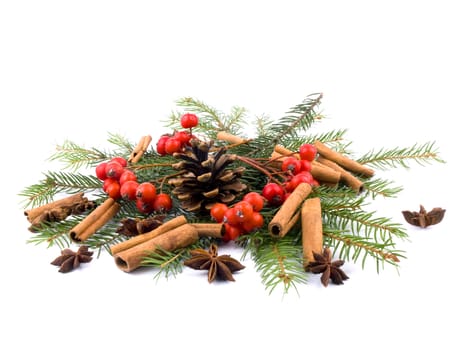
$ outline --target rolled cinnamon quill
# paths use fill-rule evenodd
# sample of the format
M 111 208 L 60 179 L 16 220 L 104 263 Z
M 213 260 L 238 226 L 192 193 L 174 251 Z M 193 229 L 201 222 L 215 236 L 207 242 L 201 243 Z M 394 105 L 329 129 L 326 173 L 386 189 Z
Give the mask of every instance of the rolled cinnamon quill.
M 328 159 L 334 162 L 349 171 L 357 173 L 362 175 L 366 177 L 372 177 L 374 174 L 374 170 L 364 166 L 356 161 L 349 158 L 340 153 L 335 151 L 331 149 L 321 142 L 317 140 L 314 144 L 319 154 Z
M 340 172 L 337 171 L 325 165 L 314 160 L 312 163 L 311 172 L 312 176 L 321 183 L 332 184 L 336 184 L 340 182 L 341 176 Z
M 237 144 L 246 143 L 248 140 L 242 138 L 238 136 L 228 133 L 224 131 L 220 131 L 217 135 L 217 139 L 225 141 L 231 144 Z
M 300 183 L 285 201 L 270 222 L 268 226 L 268 229 L 271 235 L 275 237 L 282 237 L 286 235 L 293 226 L 292 222 L 298 220 L 298 216 L 295 215 L 297 210 L 306 198 L 312 191 L 311 185 L 307 183 Z
M 150 142 L 152 141 L 152 137 L 149 135 L 147 135 L 142 137 L 132 152 L 128 160 L 131 163 L 137 163 L 141 158 L 146 151 L 149 146 Z
M 132 237 L 132 238 L 122 242 L 115 245 L 110 248 L 111 254 L 114 255 L 120 252 L 128 249 L 138 245 L 176 228 L 187 223 L 186 216 L 178 216 L 164 223 L 155 229 L 149 232 Z
M 274 148 L 274 152 L 276 152 L 283 155 L 288 156 L 292 156 L 298 159 L 300 159 L 300 158 L 299 154 L 295 153 L 284 147 L 280 145 L 276 145 Z
M 224 229 L 224 225 L 219 223 L 194 223 L 190 224 L 197 230 L 199 236 L 201 237 L 205 237 L 222 238 L 225 232 Z
M 339 172 L 341 176 L 341 180 L 347 185 L 351 188 L 354 189 L 359 195 L 364 189 L 364 187 L 363 182 L 349 172 L 344 169 L 337 164 L 330 160 L 323 157 L 324 156 L 319 156 L 317 160 L 318 162 L 327 166 Z
M 83 202 L 84 198 L 83 197 L 85 193 L 81 192 L 70 196 L 54 201 L 32 209 L 24 211 L 24 215 L 27 216 L 28 221 L 32 223 L 36 218 L 40 216 L 45 212 L 51 210 L 55 208 L 64 207 L 71 207 L 78 204 Z
M 184 224 L 173 229 L 163 234 L 126 250 L 117 253 L 113 257 L 118 268 L 125 272 L 130 272 L 141 266 L 141 261 L 152 252 L 158 251 L 156 249 L 161 249 L 165 251 L 171 251 L 188 246 L 194 243 L 198 240 L 198 234 L 196 229 L 190 224 Z
M 323 246 L 323 238 L 322 223 L 320 199 L 316 197 L 305 200 L 302 206 L 301 213 L 302 236 L 303 254 L 303 263 L 306 270 L 309 263 L 314 261 L 313 252 L 322 254 Z
M 108 198 L 100 205 L 95 209 L 78 224 L 73 228 L 71 229 L 69 234 L 72 241 L 79 243 L 84 241 L 99 230 L 103 226 L 116 215 L 120 208 L 120 204 L 115 201 L 111 198 Z

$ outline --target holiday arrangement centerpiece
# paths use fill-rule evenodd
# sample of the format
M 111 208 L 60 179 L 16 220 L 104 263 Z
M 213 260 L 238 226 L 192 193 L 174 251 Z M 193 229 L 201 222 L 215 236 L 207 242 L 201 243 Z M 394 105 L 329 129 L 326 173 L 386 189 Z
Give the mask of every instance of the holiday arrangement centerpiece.
M 50 159 L 65 163 L 64 171 L 49 171 L 39 183 L 27 187 L 19 194 L 26 199 L 25 211 L 32 233 L 29 242 L 60 247 L 61 255 L 51 263 L 60 267 L 59 272 L 68 272 L 91 260 L 94 252 L 112 254 L 117 268 L 128 273 L 143 266 L 155 267 L 156 276 L 168 276 L 182 272 L 184 268 L 206 270 L 209 282 L 219 279 L 233 281 L 235 272 L 246 268 L 240 261 L 249 255 L 269 292 L 282 285 L 284 293 L 301 283 L 309 283 L 309 273 L 320 274 L 322 284 L 342 284 L 348 277 L 343 268 L 344 260 L 366 263 L 372 258 L 378 270 L 385 263 L 397 266 L 403 256 L 396 243 L 408 235 L 402 225 L 374 212 L 365 210 L 365 205 L 378 196 L 395 197 L 402 189 L 391 181 L 377 176 L 378 171 L 400 166 L 407 167 L 411 160 L 419 163 L 442 162 L 433 142 L 401 148 L 374 150 L 355 158 L 345 137 L 345 129 L 316 134 L 313 130 L 314 124 L 324 119 L 319 109 L 322 94 L 312 94 L 278 120 L 266 117 L 247 118 L 245 109 L 235 106 L 230 113 L 223 113 L 196 99 L 184 98 L 176 102 L 181 112 L 173 112 L 167 119 L 167 124 L 174 132 L 157 136 L 156 143 L 149 134 L 134 143 L 120 135 L 110 134 L 108 141 L 114 146 L 111 151 L 84 147 L 66 140 Z M 432 215 L 405 211 L 403 216 L 411 223 L 433 224 L 441 221 L 444 210 L 436 207 Z M 244 254 L 237 259 L 220 252 L 229 241 L 243 248 Z M 247 120 L 257 128 L 254 137 L 246 137 L 241 131 Z

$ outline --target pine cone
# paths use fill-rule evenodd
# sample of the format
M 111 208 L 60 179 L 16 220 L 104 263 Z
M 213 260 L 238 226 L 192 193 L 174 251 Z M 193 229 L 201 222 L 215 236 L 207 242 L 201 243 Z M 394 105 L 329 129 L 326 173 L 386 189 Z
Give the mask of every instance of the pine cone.
M 209 210 L 216 202 L 220 202 L 228 204 L 235 200 L 238 194 L 248 188 L 239 179 L 246 168 L 240 167 L 233 169 L 226 169 L 226 167 L 235 161 L 236 155 L 226 154 L 226 149 L 223 148 L 213 154 L 209 152 L 213 142 L 203 142 L 193 139 L 191 142 L 191 147 L 187 147 L 183 153 L 176 153 L 172 156 L 181 160 L 172 166 L 178 170 L 186 170 L 187 172 L 180 176 L 169 180 L 169 183 L 175 187 L 172 193 L 180 200 L 182 208 L 188 211 L 198 211 L 204 209 Z

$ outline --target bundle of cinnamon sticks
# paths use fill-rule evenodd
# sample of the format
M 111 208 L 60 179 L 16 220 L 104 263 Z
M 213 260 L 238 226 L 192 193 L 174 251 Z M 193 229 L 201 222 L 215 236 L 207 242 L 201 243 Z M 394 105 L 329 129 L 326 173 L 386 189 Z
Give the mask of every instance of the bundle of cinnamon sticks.
M 145 257 L 156 251 L 172 251 L 189 246 L 197 241 L 199 237 L 206 236 L 218 238 L 222 238 L 224 233 L 222 224 L 208 223 L 188 223 L 184 216 L 177 216 L 161 225 L 152 231 L 139 235 L 111 247 L 111 253 L 115 260 L 117 267 L 126 272 L 130 272 L 140 267 Z
M 322 225 L 321 202 L 319 198 L 310 196 L 312 192 L 312 187 L 306 183 L 301 183 L 294 190 L 282 205 L 270 222 L 268 228 L 271 235 L 278 238 L 285 236 L 301 217 L 301 222 L 303 253 L 303 263 L 306 268 L 314 259 L 313 252 L 321 254 L 323 250 L 323 230 Z M 335 186 L 341 182 L 353 189 L 356 193 L 360 194 L 364 189 L 363 183 L 355 174 L 365 177 L 370 177 L 374 175 L 374 171 L 351 159 L 331 149 L 318 140 L 314 144 L 318 153 L 318 157 L 312 163 L 311 173 L 314 178 L 324 185 Z M 299 158 L 298 154 L 291 151 L 277 144 L 271 157 L 271 161 L 276 161 L 281 162 L 285 156 L 293 156 Z
M 323 143 L 317 140 L 313 143 L 317 150 L 318 156 L 312 163 L 311 173 L 313 177 L 323 184 L 331 186 L 335 186 L 341 182 L 347 185 L 358 193 L 361 193 L 364 189 L 363 182 L 354 175 L 359 175 L 365 177 L 372 177 L 374 174 L 374 170 L 369 168 L 346 156 L 328 147 Z M 291 151 L 279 145 L 276 145 L 270 160 L 276 160 L 280 162 L 284 159 L 284 156 L 294 156 L 299 158 L 298 154 Z

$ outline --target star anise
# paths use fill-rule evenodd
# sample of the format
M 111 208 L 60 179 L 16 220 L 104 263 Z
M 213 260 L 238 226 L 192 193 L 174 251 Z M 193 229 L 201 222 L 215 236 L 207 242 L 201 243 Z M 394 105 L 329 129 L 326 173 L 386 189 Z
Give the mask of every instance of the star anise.
M 208 270 L 208 282 L 210 283 L 217 278 L 230 281 L 236 281 L 231 274 L 246 267 L 229 255 L 222 255 L 218 256 L 218 248 L 216 244 L 211 244 L 208 251 L 201 249 L 195 249 L 190 252 L 192 257 L 184 262 L 184 265 L 199 270 Z
M 446 210 L 441 208 L 437 207 L 433 209 L 429 212 L 427 212 L 423 205 L 420 205 L 420 209 L 419 212 L 413 211 L 401 211 L 406 221 L 411 224 L 422 228 L 426 228 L 428 226 L 437 224 L 442 221 Z
M 342 260 L 338 260 L 332 261 L 332 254 L 330 249 L 326 247 L 321 254 L 313 252 L 313 254 L 315 261 L 310 263 L 306 266 L 306 270 L 315 274 L 322 273 L 321 280 L 322 284 L 327 288 L 330 279 L 334 284 L 343 284 L 343 281 L 349 278 L 340 268 L 345 262 Z
M 165 215 L 157 215 L 153 216 L 143 219 L 139 219 L 125 218 L 120 221 L 120 226 L 116 230 L 117 233 L 130 237 L 149 232 L 156 228 L 162 224 L 165 217 Z
M 59 272 L 66 273 L 71 271 L 79 267 L 80 263 L 89 263 L 92 259 L 93 252 L 88 250 L 88 246 L 83 245 L 79 248 L 77 252 L 75 252 L 68 248 L 61 251 L 61 255 L 51 262 L 51 264 L 56 266 L 60 266 Z

